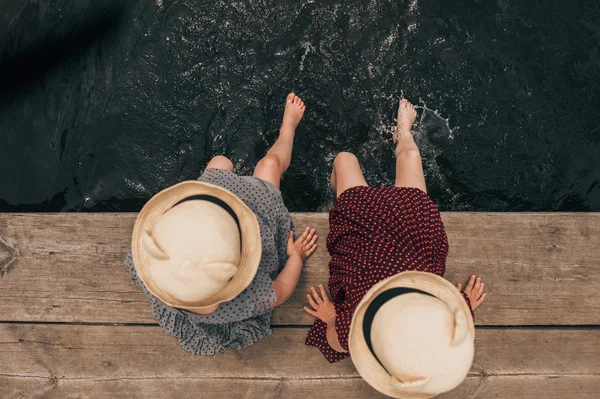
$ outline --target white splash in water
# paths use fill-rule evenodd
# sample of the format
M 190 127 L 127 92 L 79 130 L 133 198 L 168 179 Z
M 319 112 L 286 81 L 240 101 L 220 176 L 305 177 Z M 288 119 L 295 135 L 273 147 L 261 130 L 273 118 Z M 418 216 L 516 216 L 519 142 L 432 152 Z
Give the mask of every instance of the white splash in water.
M 449 118 L 444 118 L 438 110 L 432 109 L 427 107 L 425 102 L 422 99 L 418 100 L 424 104 L 422 105 L 416 105 L 415 108 L 418 109 L 422 109 L 423 111 L 419 120 L 417 123 L 422 124 L 424 120 L 426 112 L 430 112 L 436 117 L 444 123 L 449 133 L 448 138 L 452 140 L 454 137 L 454 130 L 450 126 Z
M 304 49 L 304 53 L 301 57 L 299 67 L 299 71 L 303 71 L 304 69 L 304 62 L 306 57 L 311 51 L 315 51 L 314 47 L 311 43 L 307 41 L 308 42 L 302 42 L 300 46 Z
M 419 13 L 419 8 L 418 1 L 416 0 L 410 0 L 408 8 L 408 12 L 407 14 L 412 16 L 414 15 L 418 15 Z M 410 33 L 416 30 L 417 26 L 416 19 L 415 19 L 408 24 L 407 29 Z
M 419 8 L 417 0 L 410 0 L 408 9 L 408 13 L 410 14 L 414 14 L 419 12 L 418 9 Z
M 125 177 L 124 179 L 127 187 L 131 190 L 135 191 L 137 193 L 141 193 L 146 194 L 150 193 L 150 189 L 149 191 L 147 187 L 146 188 L 142 182 L 132 180 Z M 86 201 L 88 201 L 90 197 L 86 197 Z
M 415 141 L 421 153 L 426 181 L 432 185 L 443 188 L 451 199 L 458 198 L 458 194 L 452 191 L 447 183 L 446 177 L 436 159 L 444 151 L 439 145 L 441 139 L 453 140 L 454 136 L 453 132 L 459 128 L 451 129 L 449 119 L 444 117 L 438 110 L 427 107 L 426 103 L 421 99 L 419 99 L 419 105 L 414 106 L 421 111 L 420 117 L 416 120 L 412 130 Z M 395 146 L 392 142 L 392 137 L 396 129 L 397 123 L 397 119 L 393 118 L 393 124 L 377 115 L 377 119 L 374 123 L 375 129 L 380 135 L 380 141 L 373 143 L 373 147 L 370 147 L 374 152 L 383 146 L 395 148 Z M 399 100 L 397 94 L 390 94 L 378 93 L 376 97 L 384 99 L 390 102 L 396 102 Z M 400 92 L 400 98 L 404 98 L 404 93 Z

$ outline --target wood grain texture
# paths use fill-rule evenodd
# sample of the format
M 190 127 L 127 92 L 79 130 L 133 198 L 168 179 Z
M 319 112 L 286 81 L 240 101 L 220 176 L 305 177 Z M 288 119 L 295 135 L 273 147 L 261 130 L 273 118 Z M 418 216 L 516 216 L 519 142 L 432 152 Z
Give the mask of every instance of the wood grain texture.
M 307 328 L 276 328 L 273 335 L 241 350 L 232 350 L 216 356 L 194 356 L 180 348 L 178 341 L 165 333 L 159 326 L 110 326 L 15 324 L 0 324 L 0 376 L 82 379 L 153 378 L 193 378 L 302 379 L 318 378 L 322 379 L 359 378 L 350 359 L 330 365 L 316 348 L 304 346 Z M 554 375 L 595 374 L 600 378 L 600 332 L 596 329 L 566 329 L 562 330 L 493 328 L 476 331 L 476 359 L 469 375 L 475 376 Z
M 485 280 L 489 295 L 485 305 L 477 313 L 477 324 L 485 325 L 600 325 L 600 254 L 600 214 L 580 213 L 576 214 L 444 213 L 443 217 L 449 237 L 450 249 L 446 277 L 453 282 L 466 280 L 470 274 L 478 274 Z M 14 247 L 0 246 L 0 260 L 12 261 L 7 271 L 0 279 L 0 321 L 115 323 L 132 323 L 155 324 L 146 298 L 130 281 L 122 260 L 129 247 L 130 237 L 136 214 L 104 214 L 0 214 L 0 235 Z M 293 214 L 298 229 L 308 225 L 315 226 L 321 236 L 319 249 L 308 262 L 297 290 L 290 300 L 274 312 L 273 325 L 310 325 L 313 319 L 301 311 L 308 286 L 327 282 L 328 275 L 325 242 L 328 222 L 326 214 Z
M 117 326 L 0 324 L 0 397 L 5 398 L 214 398 L 291 398 L 320 397 L 347 399 L 352 398 L 383 398 L 358 376 L 350 360 L 332 364 L 327 363 L 317 350 L 303 345 L 306 328 L 277 328 L 274 335 L 240 351 L 232 351 L 216 356 L 193 356 L 180 349 L 177 342 L 156 326 Z M 559 330 L 494 328 L 477 331 L 477 351 L 474 365 L 467 380 L 453 392 L 439 397 L 444 399 L 473 398 L 537 398 L 543 392 L 545 398 L 595 398 L 600 386 L 600 335 L 596 329 L 563 329 Z
M 89 378 L 85 379 L 10 377 L 0 375 L 0 396 L 6 399 L 41 398 L 48 399 L 115 399 L 119 398 L 136 399 L 172 399 L 302 399 L 306 398 L 349 399 L 353 398 L 368 399 L 383 399 L 387 397 L 377 392 L 360 379 L 329 379 L 279 380 L 219 379 L 195 377 L 180 378 L 174 377 L 138 379 L 118 378 L 108 380 Z M 528 376 L 468 377 L 464 383 L 455 390 L 437 397 L 439 399 L 539 399 L 596 399 L 600 390 L 600 378 L 596 375 L 575 375 L 571 376 Z

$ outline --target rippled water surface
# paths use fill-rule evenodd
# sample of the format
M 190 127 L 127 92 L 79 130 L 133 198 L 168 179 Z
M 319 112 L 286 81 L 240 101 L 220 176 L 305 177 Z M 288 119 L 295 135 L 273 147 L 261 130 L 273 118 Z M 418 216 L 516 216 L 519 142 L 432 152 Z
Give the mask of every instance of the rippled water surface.
M 0 112 L 0 210 L 57 211 L 137 211 L 150 196 L 169 185 L 198 176 L 213 155 L 224 154 L 232 159 L 238 172 L 247 175 L 277 137 L 285 95 L 292 89 L 305 100 L 308 109 L 297 133 L 292 164 L 281 185 L 286 204 L 293 211 L 325 211 L 332 197 L 327 184 L 332 160 L 338 151 L 353 151 L 361 161 L 369 184 L 389 184 L 393 181 L 394 161 L 390 134 L 399 97 L 403 95 L 419 106 L 419 122 L 415 133 L 422 152 L 429 191 L 442 210 L 505 211 L 600 210 L 600 4 L 596 1 L 539 0 L 377 1 L 272 1 L 134 0 L 97 10 L 82 0 L 76 8 L 67 1 L 16 1 L 4 6 L 0 42 L 2 61 Z

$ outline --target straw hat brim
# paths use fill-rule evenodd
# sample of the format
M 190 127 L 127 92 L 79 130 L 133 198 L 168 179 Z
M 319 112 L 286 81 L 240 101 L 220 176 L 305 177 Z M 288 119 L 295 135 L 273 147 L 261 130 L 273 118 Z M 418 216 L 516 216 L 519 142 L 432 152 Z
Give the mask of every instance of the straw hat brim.
M 447 280 L 437 275 L 431 273 L 414 271 L 408 271 L 397 274 L 382 281 L 372 287 L 358 304 L 354 313 L 348 339 L 349 351 L 354 364 L 361 377 L 370 385 L 378 391 L 393 398 L 420 399 L 427 399 L 436 396 L 412 391 L 408 392 L 401 389 L 392 382 L 392 377 L 380 363 L 369 348 L 364 336 L 363 324 L 366 311 L 374 299 L 383 292 L 393 288 L 409 288 L 424 291 L 438 298 L 448 305 L 453 312 L 462 309 L 471 336 L 474 340 L 475 330 L 469 307 L 459 291 Z
M 132 252 L 135 269 L 138 275 L 151 293 L 167 305 L 191 311 L 201 311 L 232 299 L 238 295 L 251 284 L 258 269 L 262 253 L 260 227 L 256 216 L 244 202 L 231 192 L 221 187 L 198 181 L 185 181 L 168 188 L 158 193 L 147 202 L 140 212 L 135 223 L 132 236 Z M 161 290 L 153 281 L 149 271 L 148 254 L 143 248 L 142 236 L 144 232 L 151 232 L 158 218 L 167 211 L 184 199 L 198 195 L 204 195 L 217 198 L 229 206 L 238 218 L 241 237 L 241 253 L 239 266 L 236 275 L 216 294 L 205 301 L 189 303 L 181 301 Z

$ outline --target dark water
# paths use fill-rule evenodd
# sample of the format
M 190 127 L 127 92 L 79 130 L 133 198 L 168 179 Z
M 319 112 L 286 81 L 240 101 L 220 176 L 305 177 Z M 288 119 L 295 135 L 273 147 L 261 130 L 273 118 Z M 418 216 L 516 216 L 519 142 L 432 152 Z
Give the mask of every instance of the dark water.
M 224 154 L 232 159 L 238 172 L 248 174 L 276 138 L 286 93 L 294 89 L 305 101 L 308 109 L 297 133 L 292 164 L 281 185 L 287 206 L 294 211 L 324 210 L 331 199 L 328 182 L 332 159 L 339 150 L 356 152 L 370 185 L 392 183 L 395 161 L 389 133 L 401 94 L 421 107 L 416 136 L 421 149 L 430 193 L 443 210 L 506 211 L 600 211 L 600 4 L 597 0 L 443 1 L 242 1 L 164 0 L 159 7 L 155 0 L 117 1 L 4 1 L 0 3 L 1 96 L 0 101 L 0 211 L 134 211 L 159 190 L 180 181 L 196 178 L 213 155 Z

